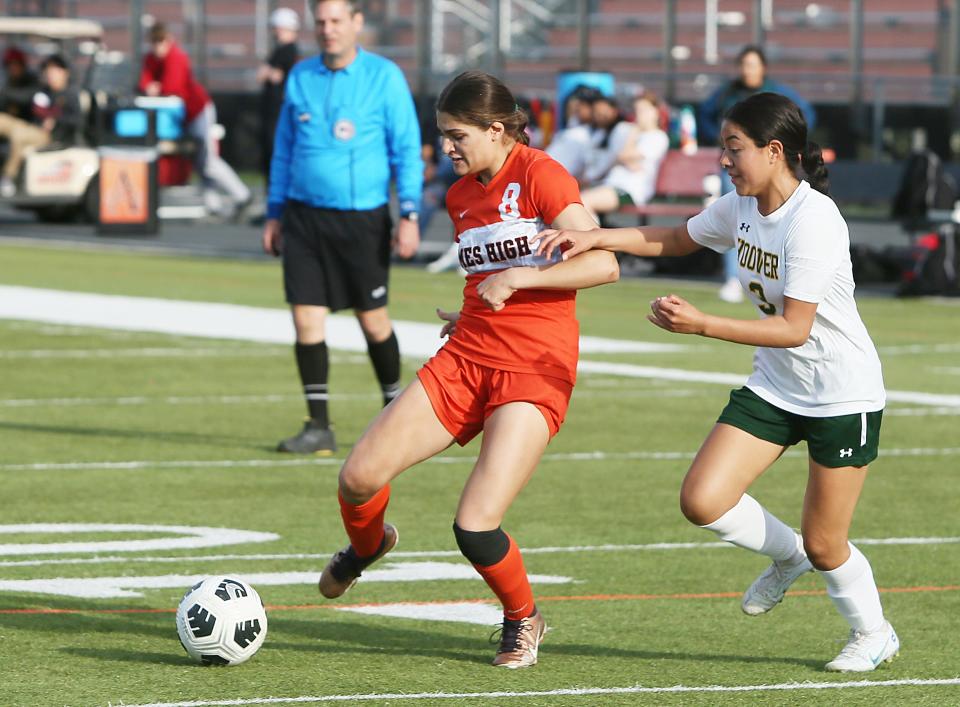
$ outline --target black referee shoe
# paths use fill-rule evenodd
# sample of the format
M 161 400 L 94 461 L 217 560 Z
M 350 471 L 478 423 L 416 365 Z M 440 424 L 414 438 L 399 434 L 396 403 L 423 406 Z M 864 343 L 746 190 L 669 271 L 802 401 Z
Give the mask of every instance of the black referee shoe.
M 329 456 L 337 451 L 337 447 L 334 434 L 332 429 L 318 426 L 314 420 L 308 419 L 305 423 L 303 429 L 296 435 L 281 441 L 276 448 L 278 452 L 301 454 L 316 454 L 322 456 Z

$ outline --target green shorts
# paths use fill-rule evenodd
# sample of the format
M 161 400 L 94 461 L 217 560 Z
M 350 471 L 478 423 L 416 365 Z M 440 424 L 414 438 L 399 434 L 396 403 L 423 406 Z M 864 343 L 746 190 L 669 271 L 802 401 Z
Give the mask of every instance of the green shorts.
M 618 188 L 614 188 L 617 195 L 619 207 L 633 206 L 635 202 L 630 194 L 623 190 Z
M 810 458 L 824 467 L 864 467 L 877 458 L 882 414 L 882 410 L 829 417 L 809 417 L 787 412 L 764 400 L 744 386 L 731 392 L 729 402 L 717 421 L 743 430 L 756 437 L 778 445 L 791 446 L 806 439 Z

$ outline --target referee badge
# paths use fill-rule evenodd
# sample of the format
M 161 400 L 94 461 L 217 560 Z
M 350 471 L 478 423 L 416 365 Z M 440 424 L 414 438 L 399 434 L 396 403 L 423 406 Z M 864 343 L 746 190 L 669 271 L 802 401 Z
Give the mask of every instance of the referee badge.
M 343 141 L 348 141 L 354 138 L 356 133 L 356 127 L 354 123 L 347 119 L 340 119 L 334 124 L 333 133 L 336 139 Z

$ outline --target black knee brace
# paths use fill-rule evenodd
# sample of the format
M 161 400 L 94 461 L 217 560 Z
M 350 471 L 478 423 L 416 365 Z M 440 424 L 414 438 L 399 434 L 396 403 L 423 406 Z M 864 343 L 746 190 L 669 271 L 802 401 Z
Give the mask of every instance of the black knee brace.
M 487 567 L 497 564 L 505 557 L 509 549 L 509 537 L 500 527 L 487 531 L 468 531 L 460 528 L 455 521 L 453 529 L 458 546 L 465 558 L 473 564 L 482 567 Z

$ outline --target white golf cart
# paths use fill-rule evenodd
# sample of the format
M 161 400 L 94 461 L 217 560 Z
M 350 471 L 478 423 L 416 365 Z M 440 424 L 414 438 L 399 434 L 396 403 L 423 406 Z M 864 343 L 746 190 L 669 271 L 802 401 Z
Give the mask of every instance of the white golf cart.
M 128 95 L 131 75 L 129 63 L 120 52 L 108 52 L 103 45 L 103 26 L 91 20 L 38 17 L 0 17 L 0 36 L 8 46 L 14 44 L 31 47 L 41 56 L 56 53 L 64 55 L 70 63 L 72 84 L 78 89 L 82 120 L 70 144 L 55 143 L 28 153 L 16 181 L 18 190 L 14 196 L 0 200 L 19 209 L 34 211 L 42 221 L 62 221 L 80 218 L 96 222 L 99 205 L 97 182 L 100 161 L 96 148 L 93 116 L 97 110 L 104 110 L 109 99 L 110 78 L 122 76 L 122 85 Z M 93 85 L 95 77 L 100 86 Z

